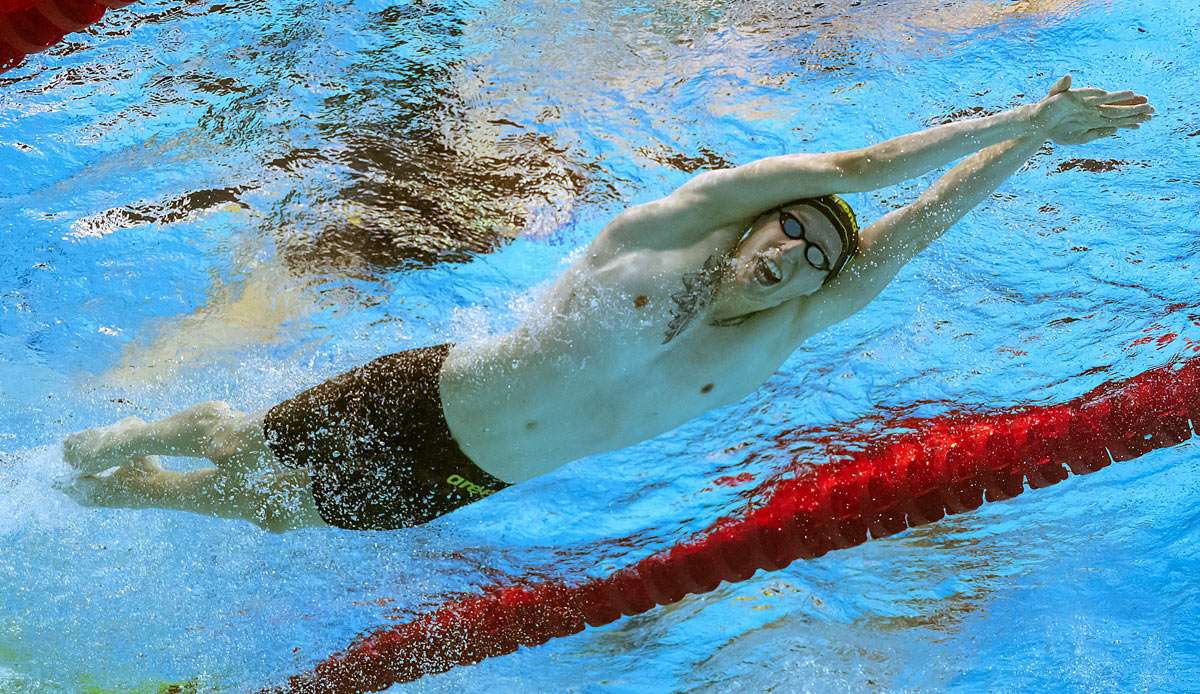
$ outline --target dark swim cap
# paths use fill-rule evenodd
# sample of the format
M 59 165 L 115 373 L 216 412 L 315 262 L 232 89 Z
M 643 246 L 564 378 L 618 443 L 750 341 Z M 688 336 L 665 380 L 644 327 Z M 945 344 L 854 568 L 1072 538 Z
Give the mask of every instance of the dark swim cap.
M 805 204 L 813 207 L 821 212 L 831 223 L 838 232 L 842 242 L 842 251 L 835 261 L 830 264 L 831 269 L 826 281 L 830 280 L 840 272 L 851 257 L 858 252 L 858 235 L 859 229 L 855 214 L 849 204 L 839 196 L 831 194 L 819 197 L 797 200 L 789 204 Z

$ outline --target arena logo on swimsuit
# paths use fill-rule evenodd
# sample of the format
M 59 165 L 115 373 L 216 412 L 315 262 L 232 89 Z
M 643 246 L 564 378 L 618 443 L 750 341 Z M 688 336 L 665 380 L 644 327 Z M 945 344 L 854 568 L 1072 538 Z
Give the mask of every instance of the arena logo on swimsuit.
M 496 490 L 487 488 L 469 481 L 457 474 L 453 474 L 447 478 L 447 482 L 456 487 L 467 490 L 468 492 L 477 496 L 484 497 L 493 494 Z

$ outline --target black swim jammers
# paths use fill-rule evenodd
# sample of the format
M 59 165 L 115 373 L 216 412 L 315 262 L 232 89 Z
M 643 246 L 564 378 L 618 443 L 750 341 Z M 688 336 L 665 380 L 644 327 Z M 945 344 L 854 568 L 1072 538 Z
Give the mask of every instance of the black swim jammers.
M 445 419 L 438 388 L 439 374 L 450 348 L 449 344 L 409 350 L 376 359 L 306 391 L 272 408 L 264 419 L 264 433 L 270 449 L 285 466 L 309 469 L 313 494 L 321 517 L 330 525 L 350 529 L 393 529 L 420 525 L 509 486 L 476 466 L 455 443 Z

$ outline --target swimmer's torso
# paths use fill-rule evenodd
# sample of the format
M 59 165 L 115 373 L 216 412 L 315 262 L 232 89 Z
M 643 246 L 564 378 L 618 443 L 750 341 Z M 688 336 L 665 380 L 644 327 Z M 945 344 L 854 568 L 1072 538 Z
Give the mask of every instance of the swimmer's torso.
M 738 237 L 735 229 L 684 248 L 616 248 L 600 239 L 547 290 L 534 314 L 508 335 L 454 346 L 440 377 L 446 419 L 460 446 L 481 468 L 509 482 L 522 481 L 587 455 L 624 447 L 657 436 L 713 408 L 740 400 L 761 385 L 795 349 L 798 339 L 795 301 L 763 312 L 736 326 L 717 327 L 703 308 L 687 321 L 674 297 L 685 291 L 685 277 L 693 278 L 713 257 L 722 258 Z M 673 323 L 686 323 L 672 339 L 663 343 Z

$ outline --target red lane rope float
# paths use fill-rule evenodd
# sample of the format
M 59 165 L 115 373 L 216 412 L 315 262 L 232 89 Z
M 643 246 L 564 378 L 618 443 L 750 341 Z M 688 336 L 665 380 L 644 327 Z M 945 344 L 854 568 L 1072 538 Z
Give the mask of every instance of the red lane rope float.
M 772 481 L 763 504 L 738 518 L 725 518 L 691 539 L 602 578 L 580 582 L 540 581 L 490 589 L 480 596 L 453 601 L 409 623 L 370 634 L 271 692 L 369 692 L 544 642 L 680 600 L 685 594 L 711 592 L 721 581 L 740 582 L 760 570 L 778 570 L 799 558 L 812 558 L 930 522 L 1020 494 L 1026 484 L 1035 489 L 1051 486 L 1073 474 L 1085 474 L 1189 439 L 1200 420 L 1200 357 L 1145 372 L 1125 381 L 1109 383 L 1067 403 L 983 414 L 951 415 L 905 423 L 910 433 L 890 436 L 838 462 L 798 471 L 794 478 Z
M 0 0 L 0 73 L 20 64 L 28 54 L 40 52 L 60 42 L 66 34 L 79 31 L 100 20 L 107 10 L 127 6 L 136 0 Z

